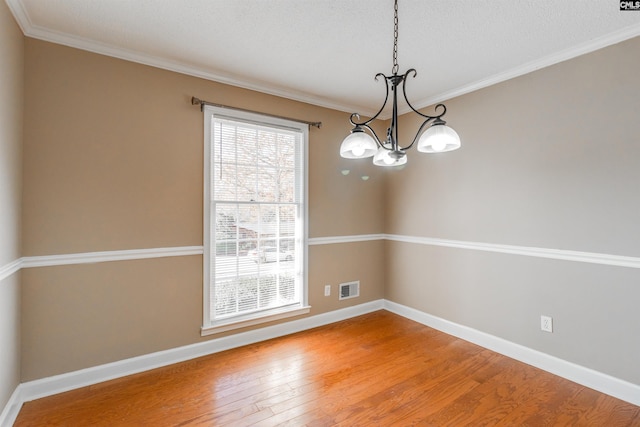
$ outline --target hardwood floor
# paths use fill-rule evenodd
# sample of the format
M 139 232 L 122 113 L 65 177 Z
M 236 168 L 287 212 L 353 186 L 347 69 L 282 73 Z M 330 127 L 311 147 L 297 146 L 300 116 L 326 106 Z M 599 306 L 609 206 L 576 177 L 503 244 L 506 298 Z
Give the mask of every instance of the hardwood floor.
M 378 312 L 293 335 L 229 351 L 25 403 L 14 426 L 304 426 L 494 426 L 640 426 L 640 407 L 613 398 L 385 311 Z

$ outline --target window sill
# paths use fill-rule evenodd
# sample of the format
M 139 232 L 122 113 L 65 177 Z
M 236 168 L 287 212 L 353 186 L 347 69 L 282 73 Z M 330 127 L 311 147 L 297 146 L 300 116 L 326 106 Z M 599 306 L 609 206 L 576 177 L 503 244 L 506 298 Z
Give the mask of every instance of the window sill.
M 311 308 L 310 306 L 287 308 L 258 314 L 251 317 L 236 318 L 227 320 L 208 326 L 203 326 L 201 329 L 201 336 L 206 336 L 265 323 L 286 318 L 297 316 L 309 313 Z

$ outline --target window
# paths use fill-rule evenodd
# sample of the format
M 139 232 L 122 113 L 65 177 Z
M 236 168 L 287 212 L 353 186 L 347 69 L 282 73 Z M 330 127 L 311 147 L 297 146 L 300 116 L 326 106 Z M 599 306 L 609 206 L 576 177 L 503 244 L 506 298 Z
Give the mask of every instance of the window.
M 204 310 L 203 334 L 215 333 L 308 312 L 306 290 L 306 169 L 308 130 L 306 125 L 251 113 L 207 106 L 204 110 L 205 121 L 204 220 Z

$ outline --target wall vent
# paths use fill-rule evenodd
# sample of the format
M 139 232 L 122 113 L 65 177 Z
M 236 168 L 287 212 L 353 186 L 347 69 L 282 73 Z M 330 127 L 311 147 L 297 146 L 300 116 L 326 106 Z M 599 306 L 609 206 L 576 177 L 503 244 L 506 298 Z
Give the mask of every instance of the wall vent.
M 349 282 L 340 284 L 339 287 L 340 291 L 339 292 L 339 300 L 357 297 L 359 296 L 359 281 Z

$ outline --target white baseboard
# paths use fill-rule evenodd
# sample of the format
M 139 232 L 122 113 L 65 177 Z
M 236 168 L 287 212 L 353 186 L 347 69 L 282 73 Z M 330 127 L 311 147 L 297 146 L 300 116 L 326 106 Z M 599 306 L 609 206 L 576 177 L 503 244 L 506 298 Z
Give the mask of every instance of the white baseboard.
M 383 299 L 279 324 L 194 344 L 140 356 L 72 372 L 27 382 L 20 385 L 20 392 L 21 403 L 82 387 L 164 366 L 246 345 L 314 328 L 371 312 L 383 309 L 384 303 Z
M 573 363 L 474 329 L 420 311 L 400 304 L 385 300 L 384 309 L 404 317 L 470 342 L 564 378 L 579 384 L 636 405 L 640 406 L 640 386 Z
M 0 414 L 0 427 L 12 427 L 16 419 L 24 401 L 22 397 L 22 385 L 20 384 L 13 392 L 3 410 Z
M 582 385 L 631 403 L 640 406 L 640 385 L 633 384 L 491 335 L 387 300 L 377 300 L 371 302 L 225 337 L 127 359 L 81 370 L 23 383 L 18 386 L 0 415 L 0 427 L 10 427 L 15 420 L 23 403 L 29 401 L 90 385 L 242 346 L 318 327 L 383 309 L 512 358 L 539 368 Z

